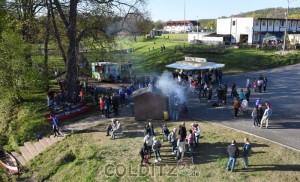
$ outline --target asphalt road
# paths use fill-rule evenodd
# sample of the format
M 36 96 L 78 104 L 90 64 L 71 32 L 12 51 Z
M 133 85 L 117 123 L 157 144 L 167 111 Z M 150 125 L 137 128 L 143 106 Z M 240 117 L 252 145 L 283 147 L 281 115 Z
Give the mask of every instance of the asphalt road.
M 189 111 L 189 115 L 194 118 L 207 121 L 212 122 L 243 131 L 277 142 L 300 151 L 300 105 L 299 107 L 300 99 L 300 64 L 298 64 L 279 68 L 233 75 L 224 75 L 223 83 L 227 83 L 230 89 L 233 82 L 237 84 L 238 91 L 242 88 L 246 88 L 246 81 L 249 77 L 252 86 L 253 78 L 257 79 L 260 73 L 268 78 L 268 82 L 267 91 L 264 93 L 257 93 L 251 92 L 249 107 L 249 112 L 253 109 L 256 99 L 262 96 L 262 102 L 269 102 L 273 111 L 273 115 L 269 121 L 269 129 L 254 127 L 251 116 L 246 113 L 240 113 L 237 119 L 233 119 L 233 113 L 232 98 L 228 97 L 228 103 L 226 106 L 218 107 L 213 107 L 211 106 L 215 101 L 208 103 L 205 98 L 200 104 L 196 99 L 196 96 L 190 97 L 188 103 Z

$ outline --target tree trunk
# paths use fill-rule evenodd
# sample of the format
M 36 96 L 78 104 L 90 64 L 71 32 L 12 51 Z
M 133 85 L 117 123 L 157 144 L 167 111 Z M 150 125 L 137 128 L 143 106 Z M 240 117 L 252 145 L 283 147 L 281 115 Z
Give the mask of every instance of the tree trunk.
M 63 48 L 63 47 L 59 34 L 57 26 L 55 19 L 55 17 L 52 6 L 52 0 L 48 1 L 50 2 L 52 22 L 53 26 L 54 35 L 57 41 L 59 49 L 60 49 L 61 55 L 63 59 L 65 67 L 66 69 L 67 61 L 67 60 L 64 49 Z
M 48 47 L 50 32 L 50 17 L 51 19 L 50 10 L 51 8 L 49 7 L 48 0 L 46 0 L 47 12 L 47 18 L 45 28 L 46 28 L 45 33 L 44 51 L 44 75 L 46 79 L 46 81 L 45 86 L 46 84 L 46 90 L 50 89 L 49 88 L 49 81 L 48 64 Z
M 68 99 L 70 102 L 71 98 L 71 97 L 74 92 L 78 95 L 78 66 L 77 61 L 78 63 L 77 57 L 76 42 L 76 33 L 77 13 L 77 8 L 78 0 L 71 0 L 70 3 L 69 19 L 69 23 L 67 31 L 67 36 L 69 40 L 69 45 L 67 55 L 67 67 L 66 82 L 66 86 L 68 93 Z

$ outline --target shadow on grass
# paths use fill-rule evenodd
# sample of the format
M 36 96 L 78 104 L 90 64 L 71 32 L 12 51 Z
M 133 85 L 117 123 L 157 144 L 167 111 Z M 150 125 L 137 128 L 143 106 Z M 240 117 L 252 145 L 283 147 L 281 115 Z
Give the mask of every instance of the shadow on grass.
M 247 172 L 264 171 L 299 171 L 300 169 L 300 165 L 278 165 L 270 164 L 266 164 L 264 165 L 250 165 L 248 169 L 246 170 L 237 170 L 240 172 Z
M 226 158 L 228 157 L 227 150 L 228 143 L 216 142 L 218 143 L 200 143 L 199 147 L 194 149 L 194 154 L 193 152 L 194 159 L 194 163 L 197 164 L 203 164 L 217 161 L 222 158 Z M 251 145 L 253 148 L 262 147 L 269 147 L 269 145 L 261 144 L 255 144 L 255 143 Z M 244 144 L 242 143 L 238 143 L 237 146 L 239 146 L 240 154 L 241 157 L 242 155 L 242 148 Z M 256 151 L 252 153 L 255 154 L 253 155 L 260 153 L 266 153 L 262 151 Z

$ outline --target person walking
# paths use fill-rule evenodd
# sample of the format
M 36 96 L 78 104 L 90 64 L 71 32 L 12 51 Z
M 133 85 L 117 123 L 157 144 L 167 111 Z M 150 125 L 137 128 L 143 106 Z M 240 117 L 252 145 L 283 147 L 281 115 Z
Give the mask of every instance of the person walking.
M 270 105 L 267 101 L 265 104 L 266 106 L 266 110 L 264 112 L 262 119 L 261 118 L 260 128 L 262 128 L 262 124 L 265 123 L 266 125 L 266 129 L 268 129 L 269 121 L 270 116 L 271 118 L 272 112 L 272 108 L 271 110 Z
M 54 136 L 55 137 L 57 137 L 61 135 L 59 131 L 59 122 L 57 118 L 54 114 L 51 115 L 52 121 L 52 125 Z
M 248 169 L 248 162 L 249 152 L 251 149 L 251 147 L 250 142 L 248 138 L 245 138 L 244 141 L 245 145 L 244 143 L 243 152 L 244 165 L 244 169 Z
M 236 145 L 236 141 L 234 140 L 233 139 L 230 145 L 228 145 L 227 150 L 228 156 L 229 154 L 229 159 L 227 165 L 227 170 L 233 172 L 234 172 L 234 168 L 236 163 L 236 160 L 239 155 L 239 150 L 237 146 Z
M 161 161 L 160 151 L 161 145 L 160 139 L 159 141 L 156 137 L 153 137 L 153 142 L 152 149 L 154 153 L 155 157 L 155 162 L 158 163 L 156 162 Z
M 241 103 L 239 99 L 240 98 L 234 97 L 233 105 L 234 107 L 234 118 L 237 118 L 238 111 L 241 106 Z

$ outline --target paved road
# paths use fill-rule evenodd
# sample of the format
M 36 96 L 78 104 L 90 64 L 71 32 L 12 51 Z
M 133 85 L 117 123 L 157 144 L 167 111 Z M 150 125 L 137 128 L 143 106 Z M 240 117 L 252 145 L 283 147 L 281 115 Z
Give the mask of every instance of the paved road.
M 256 127 L 253 127 L 251 116 L 248 114 L 240 114 L 237 119 L 233 119 L 233 114 L 232 99 L 228 97 L 228 105 L 224 107 L 217 107 L 215 108 L 211 106 L 212 102 L 208 103 L 205 101 L 199 104 L 194 98 L 189 98 L 189 115 L 197 119 L 209 121 L 237 129 L 257 135 L 296 149 L 300 151 L 300 105 L 299 107 L 300 99 L 300 64 L 289 66 L 274 69 L 235 75 L 224 76 L 224 83 L 227 83 L 230 89 L 233 82 L 236 82 L 238 88 L 245 88 L 246 84 L 246 80 L 248 77 L 252 83 L 254 78 L 257 79 L 260 73 L 268 77 L 268 85 L 266 93 L 252 93 L 250 98 L 249 109 L 253 108 L 256 99 L 261 95 L 263 102 L 270 102 L 273 114 L 270 120 L 269 129 L 260 129 Z

